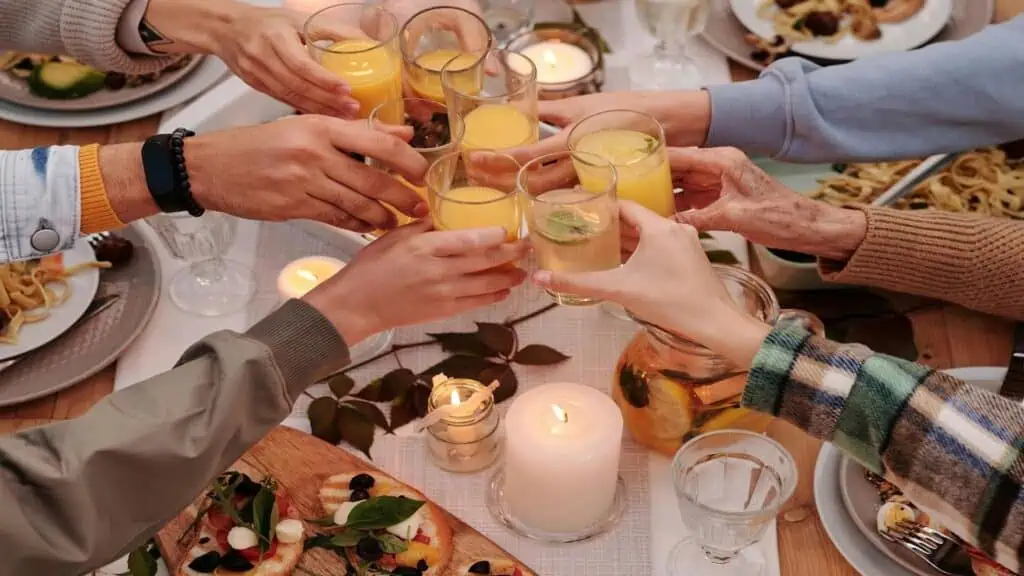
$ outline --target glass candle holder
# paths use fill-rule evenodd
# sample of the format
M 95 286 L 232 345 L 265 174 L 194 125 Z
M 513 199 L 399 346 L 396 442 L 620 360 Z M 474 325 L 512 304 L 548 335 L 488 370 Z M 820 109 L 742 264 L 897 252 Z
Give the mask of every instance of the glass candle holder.
M 451 62 L 442 69 L 441 80 L 452 125 L 461 125 L 463 149 L 482 149 L 505 150 L 537 142 L 539 138 L 539 119 L 537 85 L 537 71 L 532 61 L 524 55 L 503 50 L 493 50 L 468 69 Z M 481 78 L 482 86 L 478 93 L 466 92 L 463 87 L 476 81 Z
M 501 449 L 499 429 L 500 417 L 494 406 L 493 396 L 489 396 L 471 412 L 460 412 L 456 407 L 467 402 L 474 394 L 485 393 L 486 387 L 479 382 L 467 379 L 451 379 L 435 385 L 428 401 L 428 410 L 432 412 L 439 409 L 451 410 L 451 413 L 427 427 L 426 445 L 430 456 L 437 466 L 448 471 L 464 473 L 475 472 L 489 467 L 497 460 Z
M 520 237 L 522 213 L 516 192 L 516 179 L 520 166 L 516 160 L 510 156 L 491 150 L 474 150 L 469 152 L 454 151 L 442 156 L 431 165 L 426 176 L 431 214 L 436 228 L 440 230 L 454 230 L 500 226 L 506 230 L 508 241 L 512 242 Z
M 361 2 L 340 4 L 325 8 L 311 15 L 305 24 L 303 32 L 311 55 L 319 64 L 344 79 L 351 88 L 351 96 L 360 103 L 359 118 L 367 118 L 373 110 L 386 101 L 402 99 L 402 62 L 398 44 L 398 24 L 394 15 L 377 5 L 365 5 Z M 393 123 L 400 123 L 402 115 L 394 112 Z
M 507 50 L 523 54 L 533 62 L 537 70 L 538 98 L 542 100 L 553 100 L 599 92 L 604 81 L 604 60 L 600 48 L 575 25 L 568 24 L 563 27 L 553 27 L 529 31 L 515 37 L 508 42 Z
M 461 8 L 447 6 L 427 9 L 415 14 L 403 27 L 400 34 L 400 45 L 407 87 L 412 95 L 441 102 L 446 101 L 441 84 L 441 70 L 450 63 L 454 70 L 466 71 L 472 68 L 492 47 L 493 39 L 485 23 L 479 16 Z M 459 75 L 459 90 L 475 95 L 482 89 L 483 76 L 469 74 Z

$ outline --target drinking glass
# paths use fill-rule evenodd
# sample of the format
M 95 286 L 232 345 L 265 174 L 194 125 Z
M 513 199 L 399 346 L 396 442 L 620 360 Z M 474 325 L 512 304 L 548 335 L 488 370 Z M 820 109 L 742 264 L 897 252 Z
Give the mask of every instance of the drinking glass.
M 456 7 L 445 6 L 427 9 L 415 14 L 403 27 L 400 34 L 400 47 L 403 60 L 406 83 L 414 95 L 440 102 L 446 101 L 440 79 L 442 67 L 451 62 L 453 70 L 463 70 L 471 68 L 492 48 L 493 40 L 485 22 L 472 12 Z M 476 94 L 481 89 L 482 77 L 466 75 L 459 78 L 464 83 L 459 86 L 461 91 Z
M 344 79 L 351 88 L 351 96 L 360 103 L 359 118 L 366 118 L 379 105 L 390 100 L 399 100 L 402 96 L 402 61 L 398 46 L 398 25 L 395 16 L 377 5 L 358 3 L 339 4 L 325 8 L 311 15 L 304 25 L 304 34 L 310 54 L 319 64 Z M 401 122 L 401 115 L 396 113 L 393 124 Z
M 504 47 L 510 38 L 533 28 L 535 21 L 535 8 L 536 0 L 482 0 L 482 5 L 484 18 L 499 46 Z
M 563 151 L 538 157 L 525 164 L 519 173 L 518 187 L 526 212 L 527 226 L 539 269 L 566 272 L 587 272 L 614 269 L 620 265 L 620 230 L 615 192 L 616 184 L 616 170 L 608 161 L 594 154 Z M 562 305 L 579 306 L 595 304 L 597 299 L 547 290 L 555 301 Z
M 426 179 L 429 192 L 431 213 L 436 229 L 453 230 L 502 226 L 506 231 L 508 241 L 516 241 L 520 236 L 522 214 L 516 191 L 516 178 L 521 166 L 513 157 L 492 150 L 476 150 L 466 152 L 454 151 L 442 156 L 430 166 Z
M 635 0 L 638 19 L 658 41 L 652 53 L 631 64 L 629 68 L 632 89 L 669 90 L 687 90 L 700 89 L 702 85 L 700 72 L 687 51 L 688 43 L 703 31 L 706 25 L 711 6 L 711 0 Z
M 173 276 L 167 289 L 173 302 L 182 310 L 204 316 L 217 316 L 238 311 L 248 303 L 254 294 L 255 286 L 252 269 L 238 262 L 223 258 L 236 237 L 237 220 L 222 213 L 207 211 L 198 218 L 187 214 L 159 214 L 146 219 L 175 258 L 189 262 L 189 266 Z
M 538 90 L 536 69 L 532 61 L 522 54 L 500 50 L 492 50 L 468 69 L 451 62 L 442 69 L 441 78 L 452 126 L 459 126 L 463 149 L 480 149 L 503 150 L 537 142 L 539 135 Z M 462 87 L 478 81 L 482 82 L 480 92 L 466 92 Z
M 764 572 L 764 559 L 755 551 L 747 548 L 760 539 L 785 502 L 790 498 L 797 484 L 797 471 L 793 458 L 780 444 L 764 435 L 738 430 L 724 430 L 698 436 L 681 447 L 672 461 L 672 477 L 681 516 L 691 535 L 678 543 L 670 553 L 667 574 L 671 576 L 698 574 L 713 576 L 758 576 Z

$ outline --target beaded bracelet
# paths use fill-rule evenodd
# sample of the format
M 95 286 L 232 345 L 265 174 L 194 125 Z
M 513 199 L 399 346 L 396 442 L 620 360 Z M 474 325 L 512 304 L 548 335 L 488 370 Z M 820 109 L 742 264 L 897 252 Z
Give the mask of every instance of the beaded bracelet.
M 184 155 L 184 138 L 195 136 L 195 132 L 184 128 L 178 128 L 171 133 L 169 144 L 174 158 L 175 186 L 180 193 L 179 197 L 183 199 L 186 210 L 192 217 L 201 217 L 206 211 L 193 197 Z

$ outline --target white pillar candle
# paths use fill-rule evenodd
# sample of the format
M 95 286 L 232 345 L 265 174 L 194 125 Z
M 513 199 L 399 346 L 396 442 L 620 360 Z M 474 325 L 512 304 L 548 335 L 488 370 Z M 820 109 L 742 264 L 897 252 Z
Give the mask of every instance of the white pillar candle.
M 296 260 L 288 264 L 280 273 L 277 280 L 277 289 L 282 302 L 292 298 L 300 298 L 339 271 L 345 266 L 344 262 L 334 258 L 322 256 L 311 256 Z
M 573 44 L 555 41 L 543 41 L 526 47 L 520 52 L 534 62 L 537 72 L 537 83 L 542 84 L 556 84 L 572 82 L 585 76 L 593 70 L 594 63 L 589 54 L 581 48 Z
M 621 412 L 607 395 L 591 387 L 567 383 L 555 383 L 533 388 L 516 398 L 506 415 L 506 443 L 504 496 L 509 513 L 527 527 L 554 533 L 575 533 L 583 531 L 607 516 L 613 505 L 617 484 L 623 425 Z

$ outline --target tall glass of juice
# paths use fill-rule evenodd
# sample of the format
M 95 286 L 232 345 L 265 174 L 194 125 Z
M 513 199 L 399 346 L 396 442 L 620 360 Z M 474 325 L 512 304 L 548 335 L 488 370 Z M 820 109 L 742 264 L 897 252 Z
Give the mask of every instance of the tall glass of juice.
M 441 81 L 453 126 L 462 125 L 462 148 L 466 150 L 484 149 L 505 150 L 536 142 L 539 137 L 538 89 L 536 67 L 530 59 L 522 54 L 500 50 L 491 50 L 471 68 L 465 69 L 450 61 L 441 71 Z M 475 78 L 483 78 L 482 88 L 476 93 L 467 92 L 462 87 Z
M 440 156 L 431 166 L 426 177 L 429 194 L 431 213 L 436 228 L 442 230 L 455 230 L 499 226 L 504 228 L 509 242 L 519 240 L 522 217 L 520 205 L 516 193 L 516 181 L 520 166 L 513 157 L 492 150 L 456 151 Z
M 634 201 L 663 216 L 672 216 L 675 211 L 672 180 L 663 128 L 651 115 L 629 110 L 610 110 L 592 115 L 583 119 L 570 132 L 568 140 L 570 151 L 595 154 L 604 158 L 614 165 L 617 175 L 617 198 Z M 582 185 L 588 189 L 600 187 L 601 181 L 591 182 L 589 173 L 584 166 L 578 165 Z
M 618 209 L 616 199 L 616 168 L 601 156 L 581 152 L 575 153 L 565 151 L 537 157 L 524 165 L 518 175 L 518 189 L 526 210 L 526 222 L 539 269 L 564 272 L 588 272 L 614 269 L 620 265 L 620 238 Z M 598 303 L 594 298 L 548 291 L 555 301 L 563 305 L 580 306 Z
M 370 125 L 374 127 L 381 125 L 396 125 L 392 120 L 397 117 L 404 119 L 398 125 L 404 125 L 412 128 L 413 134 L 409 144 L 430 163 L 457 149 L 461 134 L 451 131 L 446 105 L 432 100 L 417 98 L 403 98 L 388 101 L 374 109 L 369 118 Z M 401 176 L 393 173 L 385 164 L 369 156 L 366 160 L 368 165 L 388 173 L 428 201 L 427 186 L 414 185 Z M 399 225 L 409 224 L 414 219 L 385 204 L 397 216 Z M 376 231 L 370 234 L 375 237 L 381 235 L 384 231 Z
M 446 100 L 441 84 L 441 69 L 450 63 L 453 71 L 458 73 L 456 81 L 460 91 L 470 94 L 479 94 L 483 84 L 483 69 L 475 64 L 492 48 L 493 39 L 485 22 L 477 15 L 464 9 L 450 6 L 443 6 L 423 10 L 412 17 L 400 31 L 400 47 L 404 65 L 406 86 L 416 96 L 441 102 Z
M 304 25 L 304 34 L 311 56 L 322 66 L 343 78 L 351 86 L 351 96 L 360 103 L 359 118 L 367 118 L 373 110 L 386 101 L 402 99 L 402 62 L 399 50 L 397 19 L 391 13 L 376 5 L 365 5 L 361 2 L 332 5 L 312 14 Z M 401 122 L 401 114 L 389 119 L 395 123 Z

